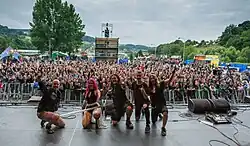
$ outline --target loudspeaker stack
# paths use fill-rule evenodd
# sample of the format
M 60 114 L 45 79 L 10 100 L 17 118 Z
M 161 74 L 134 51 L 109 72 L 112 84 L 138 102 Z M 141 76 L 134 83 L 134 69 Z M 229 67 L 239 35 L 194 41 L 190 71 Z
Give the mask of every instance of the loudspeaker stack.
M 188 103 L 188 107 L 189 111 L 190 111 L 197 114 L 203 114 L 207 112 L 220 113 L 227 113 L 231 109 L 228 101 L 224 99 L 189 99 Z

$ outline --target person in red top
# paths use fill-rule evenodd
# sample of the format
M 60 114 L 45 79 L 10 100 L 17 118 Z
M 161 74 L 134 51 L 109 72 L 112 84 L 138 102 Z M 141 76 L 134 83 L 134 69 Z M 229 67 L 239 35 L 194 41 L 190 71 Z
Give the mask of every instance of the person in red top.
M 98 86 L 95 80 L 96 79 L 90 78 L 88 82 L 87 88 L 85 94 L 85 101 L 83 105 L 83 109 L 85 109 L 94 108 L 94 109 L 86 111 L 83 114 L 82 124 L 83 128 L 88 129 L 92 127 L 90 127 L 92 116 L 96 119 L 96 128 L 99 128 L 99 119 L 101 115 L 101 109 L 99 103 L 98 103 L 101 96 L 100 89 L 99 91 Z

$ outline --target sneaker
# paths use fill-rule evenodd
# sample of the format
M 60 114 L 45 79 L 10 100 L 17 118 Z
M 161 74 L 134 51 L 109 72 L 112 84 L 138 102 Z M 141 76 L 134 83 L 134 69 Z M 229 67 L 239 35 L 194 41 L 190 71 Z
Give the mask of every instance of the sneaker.
M 46 124 L 45 128 L 48 130 L 51 129 L 51 124 L 47 123 L 49 124 Z
M 148 125 L 146 125 L 145 129 L 145 133 L 150 133 L 150 126 Z
M 164 127 L 162 127 L 161 131 L 161 135 L 164 136 L 166 136 L 166 128 Z
M 54 132 L 55 131 L 51 129 L 47 129 L 47 133 L 49 134 L 53 134 Z
M 134 128 L 132 123 L 130 122 L 132 121 L 127 121 L 126 124 L 127 129 L 133 129 Z
M 46 121 L 42 120 L 40 124 L 42 129 L 43 127 L 44 129 Z

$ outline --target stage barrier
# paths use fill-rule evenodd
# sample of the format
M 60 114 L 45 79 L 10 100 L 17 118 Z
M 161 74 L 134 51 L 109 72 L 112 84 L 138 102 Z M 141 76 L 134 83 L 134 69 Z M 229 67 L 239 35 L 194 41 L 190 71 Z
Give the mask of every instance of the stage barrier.
M 225 98 L 232 103 L 243 103 L 246 96 L 250 96 L 250 89 L 248 88 L 242 88 L 233 90 L 231 89 L 227 89 L 213 90 L 203 87 L 201 87 L 197 89 L 190 89 L 186 90 L 182 89 L 166 89 L 164 92 L 164 97 L 168 105 L 174 105 L 187 104 L 187 102 L 189 98 L 196 99 L 208 99 Z M 41 96 L 41 92 L 36 87 L 35 89 L 33 83 L 3 83 L 2 89 L 1 87 L 0 90 L 0 102 L 17 103 L 22 102 L 22 103 L 26 101 L 32 96 Z M 60 89 L 60 90 L 62 94 L 61 102 L 64 104 L 69 104 L 80 105 L 82 104 L 85 90 L 83 89 Z M 128 99 L 132 102 L 133 102 L 133 92 L 130 88 L 126 88 L 126 94 Z M 102 95 L 102 99 L 105 99 L 107 91 L 103 90 L 101 91 Z

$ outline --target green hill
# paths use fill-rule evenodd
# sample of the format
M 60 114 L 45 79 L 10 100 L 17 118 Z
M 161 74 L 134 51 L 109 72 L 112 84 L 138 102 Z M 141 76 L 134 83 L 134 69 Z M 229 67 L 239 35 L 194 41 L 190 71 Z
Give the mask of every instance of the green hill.
M 158 55 L 163 55 L 167 54 L 168 56 L 179 55 L 184 55 L 184 59 L 193 59 L 195 55 L 201 54 L 208 55 L 218 55 L 221 61 L 224 62 L 233 62 L 250 63 L 250 21 L 245 21 L 240 24 L 236 25 L 234 24 L 228 25 L 217 40 L 212 40 L 208 41 L 204 40 L 198 42 L 194 40 L 188 40 L 184 42 L 180 40 L 176 40 L 176 41 L 164 44 L 160 44 L 157 48 L 156 51 Z M 185 50 L 184 48 L 185 45 Z
M 34 49 L 34 47 L 31 43 L 29 38 L 28 40 L 27 38 L 29 35 L 29 29 L 15 29 L 9 28 L 6 26 L 0 25 L 0 48 L 4 48 L 9 45 L 10 45 L 13 47 L 21 49 Z M 132 51 L 147 50 L 151 48 L 143 45 L 125 44 L 121 44 L 118 49 Z M 82 38 L 83 42 L 82 48 L 84 49 L 89 48 L 95 43 L 95 38 L 91 36 L 87 36 L 87 35 Z
M 11 29 L 6 26 L 4 26 L 0 25 L 0 35 L 2 36 L 3 35 L 10 36 L 23 35 L 27 35 L 27 34 L 29 31 L 29 29 Z

